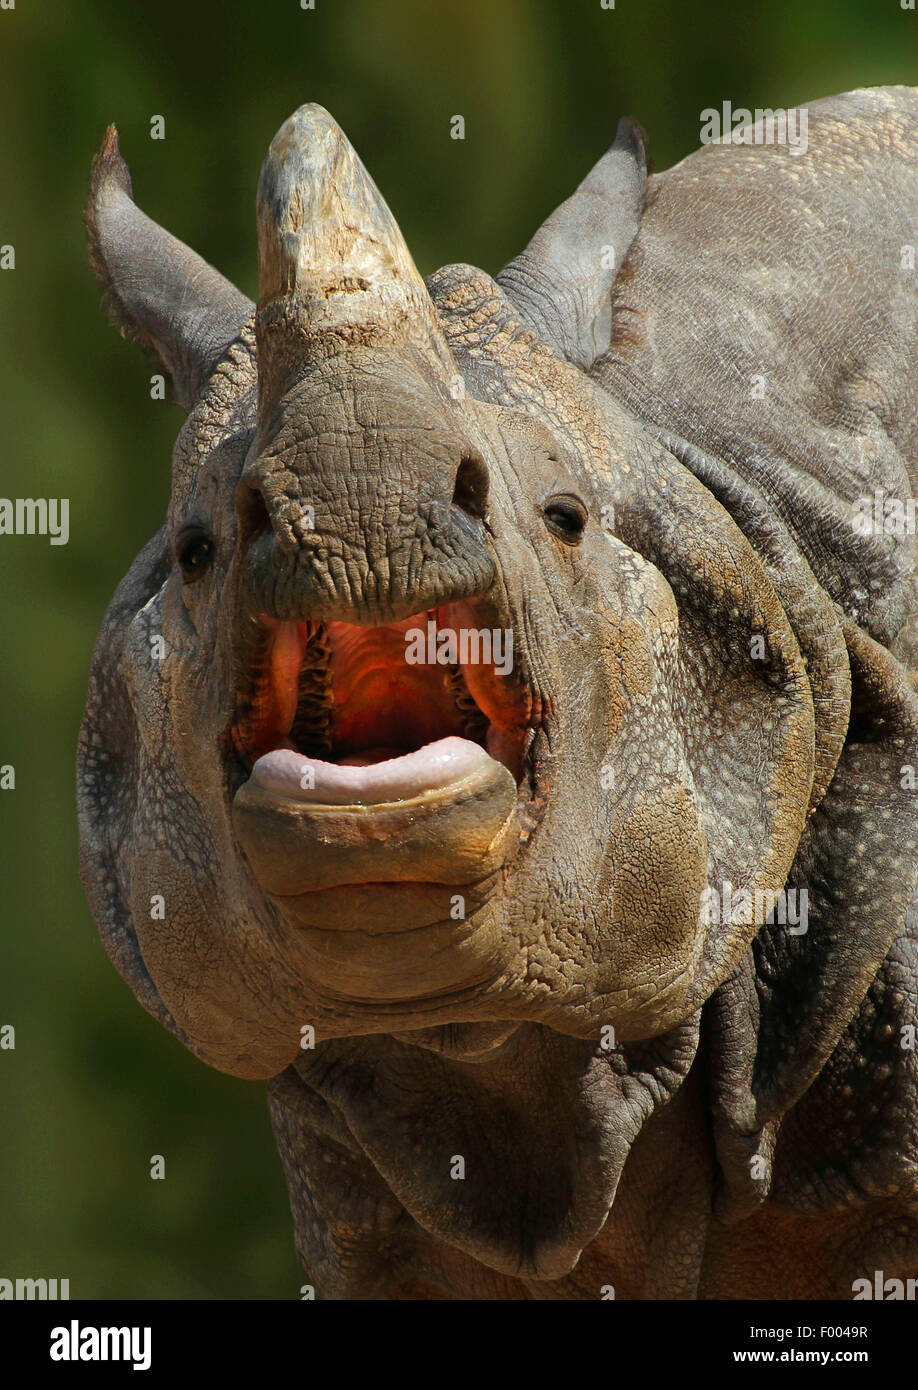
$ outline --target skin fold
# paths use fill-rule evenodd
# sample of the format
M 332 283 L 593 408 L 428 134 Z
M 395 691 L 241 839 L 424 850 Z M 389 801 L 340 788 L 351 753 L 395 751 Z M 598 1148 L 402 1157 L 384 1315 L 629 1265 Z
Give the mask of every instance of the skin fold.
M 914 533 L 852 526 L 858 499 L 911 499 L 918 469 L 918 270 L 918 91 L 888 87 L 810 103 L 806 152 L 754 140 L 708 144 L 670 171 L 648 177 L 641 128 L 623 120 L 611 150 L 498 276 L 458 264 L 421 279 L 390 211 L 342 131 L 320 106 L 301 106 L 272 141 L 258 184 L 259 294 L 257 306 L 137 208 L 113 127 L 95 160 L 87 218 L 91 261 L 115 323 L 165 374 L 188 416 L 176 442 L 168 517 L 117 588 L 96 643 L 77 760 L 82 881 L 108 953 L 144 1007 L 209 1066 L 266 1084 L 303 1266 L 320 1299 L 852 1298 L 855 1280 L 918 1275 L 918 945 L 915 922 L 918 738 Z M 460 634 L 502 640 L 462 658 Z M 403 658 L 411 631 L 425 660 Z

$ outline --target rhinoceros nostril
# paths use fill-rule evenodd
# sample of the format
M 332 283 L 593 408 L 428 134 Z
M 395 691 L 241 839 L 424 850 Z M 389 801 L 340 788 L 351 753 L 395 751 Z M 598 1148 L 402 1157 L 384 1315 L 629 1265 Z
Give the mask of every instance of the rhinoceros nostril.
M 271 529 L 271 521 L 264 498 L 260 490 L 243 481 L 238 487 L 236 497 L 236 508 L 240 535 L 248 542 L 264 531 Z
M 477 520 L 482 520 L 487 512 L 489 484 L 487 469 L 478 456 L 466 455 L 460 463 L 455 482 L 452 503 L 468 515 Z

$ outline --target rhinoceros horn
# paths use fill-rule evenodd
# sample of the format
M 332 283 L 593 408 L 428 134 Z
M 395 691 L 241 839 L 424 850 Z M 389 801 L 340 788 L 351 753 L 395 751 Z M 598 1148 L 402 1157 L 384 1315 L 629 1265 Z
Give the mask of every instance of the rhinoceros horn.
M 272 142 L 262 168 L 258 188 L 259 297 L 256 325 L 259 366 L 259 419 L 263 430 L 276 402 L 309 365 L 356 345 L 384 345 L 399 353 L 418 349 L 429 365 L 432 357 L 450 375 L 455 373 L 425 285 L 392 214 L 349 141 L 328 112 L 316 104 L 301 106 L 282 126 Z

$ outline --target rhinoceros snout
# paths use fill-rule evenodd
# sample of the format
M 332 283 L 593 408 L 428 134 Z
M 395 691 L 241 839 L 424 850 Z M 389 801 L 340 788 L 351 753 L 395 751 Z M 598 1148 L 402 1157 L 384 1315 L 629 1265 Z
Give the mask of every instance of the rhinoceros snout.
M 389 385 L 380 398 L 380 370 L 373 374 L 374 401 L 368 402 L 367 363 L 332 390 L 324 373 L 321 382 L 307 379 L 291 392 L 269 441 L 257 440 L 241 476 L 236 498 L 244 605 L 278 620 L 332 620 L 376 624 L 483 594 L 493 585 L 496 567 L 488 536 L 489 474 L 484 451 L 421 383 Z

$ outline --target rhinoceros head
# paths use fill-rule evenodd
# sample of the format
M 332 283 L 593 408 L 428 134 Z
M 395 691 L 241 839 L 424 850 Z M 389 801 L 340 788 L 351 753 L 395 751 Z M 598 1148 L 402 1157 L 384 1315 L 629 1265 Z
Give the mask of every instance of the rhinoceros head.
M 689 1017 L 736 962 L 754 928 L 709 923 L 702 897 L 708 881 L 780 889 L 800 834 L 812 782 L 813 707 L 797 644 L 760 564 L 727 515 L 674 457 L 562 355 L 588 354 L 601 310 L 556 294 L 557 327 L 530 328 L 507 293 L 559 233 L 548 225 L 499 284 L 471 267 L 450 267 L 425 286 L 389 210 L 348 142 L 324 110 L 308 105 L 282 126 L 266 157 L 257 193 L 260 273 L 258 309 L 136 210 L 113 133 L 96 160 L 90 218 L 94 259 L 121 324 L 154 351 L 189 415 L 176 446 L 168 519 L 118 590 L 95 655 L 80 774 L 85 880 L 112 950 L 134 986 L 207 1062 L 240 1075 L 270 1077 L 292 1062 L 309 1024 L 320 1039 L 471 1024 L 489 1038 L 530 1020 L 582 1038 L 651 1038 Z M 596 258 L 595 302 L 603 302 L 641 204 L 640 143 L 627 128 L 616 147 L 623 246 L 602 248 L 579 236 L 579 255 Z

